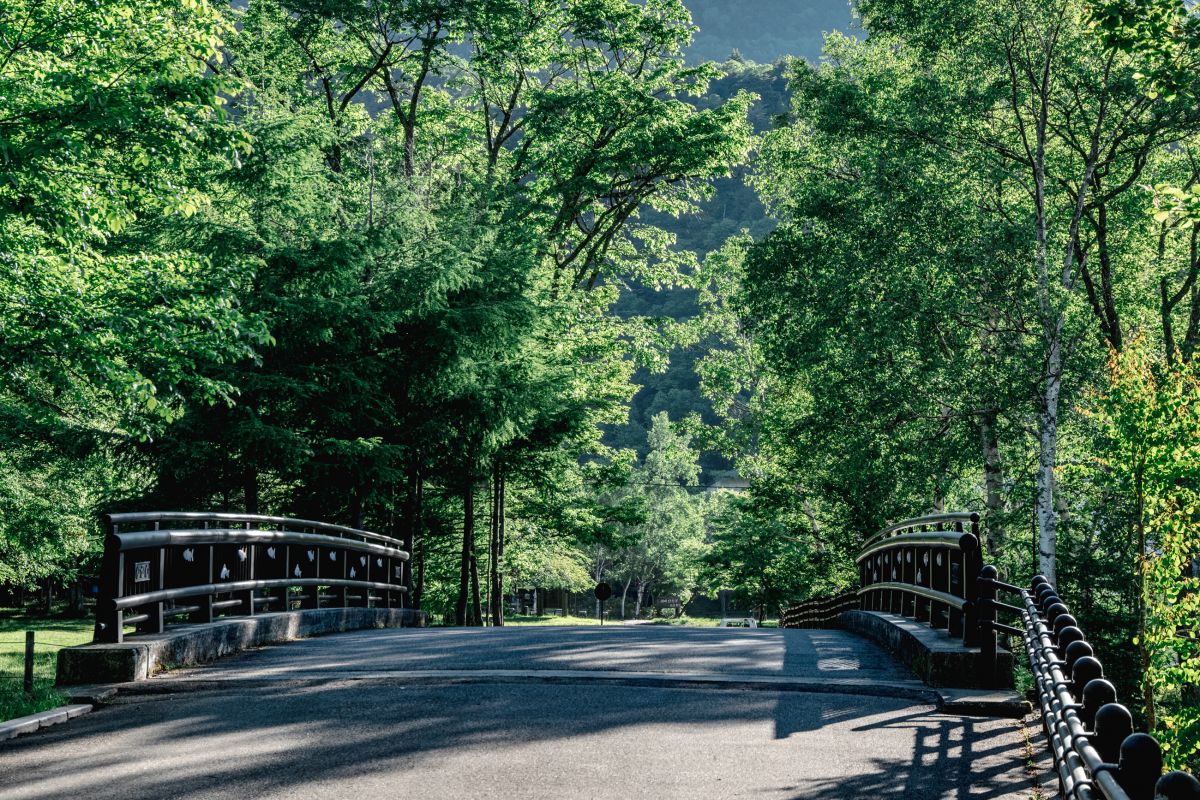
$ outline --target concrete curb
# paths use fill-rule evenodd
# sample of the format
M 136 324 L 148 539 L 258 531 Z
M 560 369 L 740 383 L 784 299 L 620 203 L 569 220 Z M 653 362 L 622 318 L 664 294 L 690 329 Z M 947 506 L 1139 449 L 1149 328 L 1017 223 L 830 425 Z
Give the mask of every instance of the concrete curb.
M 8 740 L 23 734 L 29 733 L 58 724 L 62 723 L 92 711 L 93 706 L 85 704 L 72 704 L 26 716 L 0 723 L 0 741 Z
M 946 689 L 938 689 L 939 699 L 939 712 L 963 716 L 978 716 L 996 718 L 1021 719 L 1032 712 L 1032 705 L 1013 690 L 992 690 Z
M 207 663 L 249 648 L 297 639 L 362 629 L 400 627 L 424 627 L 428 615 L 410 609 L 332 608 L 262 614 L 249 617 L 233 617 L 206 624 L 173 626 L 161 635 L 138 636 L 128 642 L 117 644 L 103 643 L 64 648 L 58 652 L 56 684 L 63 686 L 121 683 L 146 679 L 162 670 Z

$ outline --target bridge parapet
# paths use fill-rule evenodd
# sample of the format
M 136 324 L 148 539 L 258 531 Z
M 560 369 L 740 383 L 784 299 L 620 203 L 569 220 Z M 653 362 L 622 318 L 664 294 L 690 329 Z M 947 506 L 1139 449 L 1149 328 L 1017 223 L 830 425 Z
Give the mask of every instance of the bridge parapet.
M 288 611 L 292 609 L 398 607 L 406 591 L 404 566 L 410 557 L 399 540 L 376 533 L 327 523 L 281 517 L 198 512 L 149 512 L 105 515 L 106 536 L 94 637 L 94 642 L 121 643 L 126 626 L 134 626 L 137 633 L 162 634 L 169 621 L 211 622 L 218 616 L 252 616 L 262 611 Z
M 816 598 L 781 609 L 780 621 L 783 627 L 836 627 L 841 614 L 851 610 L 876 611 L 911 618 L 962 639 L 965 646 L 978 646 L 978 628 L 974 618 L 977 587 L 975 579 L 982 567 L 978 533 L 979 515 L 972 513 L 946 513 L 905 520 L 882 529 L 868 539 L 856 558 L 859 574 L 859 587 L 833 597 Z
M 969 647 L 977 644 L 977 627 L 973 617 L 977 586 L 973 579 L 982 567 L 978 534 L 979 515 L 971 513 L 948 513 L 906 520 L 883 529 L 868 540 L 857 557 L 860 580 L 861 609 L 895 614 L 929 624 L 930 628 L 945 630 Z
M 1134 732 L 1131 712 L 1117 701 L 1115 687 L 1103 677 L 1103 667 L 1066 605 L 1044 576 L 1035 576 L 1028 590 L 1002 581 L 996 567 L 982 564 L 978 535 L 978 514 L 942 514 L 903 521 L 870 536 L 857 558 L 861 586 L 836 597 L 818 598 L 781 610 L 782 627 L 849 628 L 882 642 L 908 662 L 926 681 L 935 684 L 947 673 L 931 664 L 939 645 L 961 638 L 952 670 L 965 686 L 1010 687 L 1012 653 L 1000 647 L 997 636 L 1004 635 L 1023 645 L 1036 681 L 1036 696 L 1064 798 L 1071 800 L 1200 800 L 1200 781 L 1185 772 L 1163 773 L 1162 749 L 1152 736 Z M 1016 605 L 999 600 L 1001 593 L 1015 596 Z M 1003 614 L 1017 624 L 1000 623 Z

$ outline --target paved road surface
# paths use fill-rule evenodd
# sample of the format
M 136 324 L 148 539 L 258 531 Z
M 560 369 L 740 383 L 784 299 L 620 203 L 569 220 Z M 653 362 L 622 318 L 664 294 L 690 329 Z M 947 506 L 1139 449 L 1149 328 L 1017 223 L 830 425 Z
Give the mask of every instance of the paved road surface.
M 866 641 L 841 631 L 620 627 L 394 630 L 351 633 L 256 650 L 205 668 L 181 671 L 145 682 L 109 707 L 62 726 L 0 744 L 0 800 L 56 798 L 311 798 L 320 800 L 507 798 L 989 798 L 1031 798 L 1023 729 L 1017 722 L 938 715 L 900 664 Z

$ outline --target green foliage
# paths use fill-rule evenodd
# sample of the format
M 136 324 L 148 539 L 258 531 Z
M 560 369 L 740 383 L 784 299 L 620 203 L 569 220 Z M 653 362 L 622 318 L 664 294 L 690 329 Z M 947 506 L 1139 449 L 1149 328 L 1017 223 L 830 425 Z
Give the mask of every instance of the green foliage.
M 1130 536 L 1134 540 L 1142 606 L 1136 643 L 1143 658 L 1147 712 L 1162 743 L 1168 768 L 1195 768 L 1200 757 L 1200 706 L 1194 693 L 1200 682 L 1200 576 L 1195 572 L 1200 561 L 1200 419 L 1200 374 L 1194 364 L 1167 366 L 1156 358 L 1144 339 L 1136 339 L 1123 351 L 1110 354 L 1105 388 L 1093 398 L 1088 411 L 1100 427 L 1106 446 L 1096 459 L 1097 479 L 1128 499 Z

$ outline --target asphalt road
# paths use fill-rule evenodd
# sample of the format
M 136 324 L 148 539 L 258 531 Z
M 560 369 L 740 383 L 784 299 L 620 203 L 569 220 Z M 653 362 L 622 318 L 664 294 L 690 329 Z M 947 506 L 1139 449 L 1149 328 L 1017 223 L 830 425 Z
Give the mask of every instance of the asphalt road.
M 382 798 L 944 798 L 1030 798 L 1034 787 L 1026 766 L 1025 731 L 1018 722 L 936 714 L 902 666 L 872 644 L 845 632 L 639 627 L 390 630 L 343 634 L 252 651 L 204 668 L 173 672 L 120 694 L 117 703 L 67 724 L 0 744 L 0 798 L 319 798 L 323 800 Z

